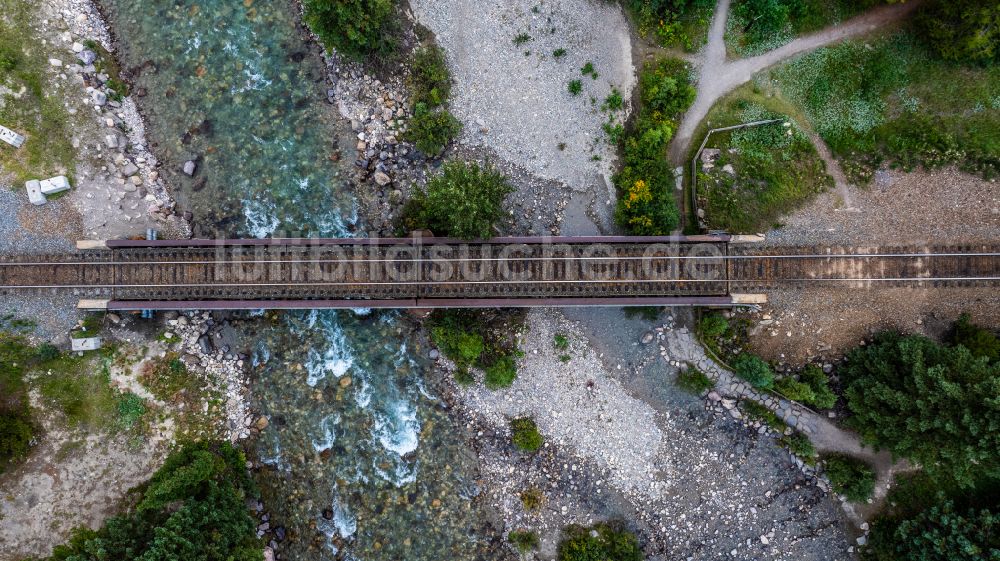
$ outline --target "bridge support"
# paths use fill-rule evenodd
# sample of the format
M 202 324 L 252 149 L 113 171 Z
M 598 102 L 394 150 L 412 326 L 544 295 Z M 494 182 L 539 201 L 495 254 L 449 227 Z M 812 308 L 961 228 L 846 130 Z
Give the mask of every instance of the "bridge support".
M 80 240 L 76 242 L 76 246 L 78 250 L 86 251 L 87 250 L 105 250 L 109 249 L 108 242 L 101 240 Z
M 87 299 L 79 301 L 77 308 L 81 310 L 102 311 L 110 310 L 109 305 L 111 301 L 107 300 Z

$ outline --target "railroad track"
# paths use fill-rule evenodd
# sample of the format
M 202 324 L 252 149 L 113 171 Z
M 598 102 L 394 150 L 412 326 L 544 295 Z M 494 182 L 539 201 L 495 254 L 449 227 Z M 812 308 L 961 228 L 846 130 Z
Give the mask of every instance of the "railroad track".
M 126 248 L 55 255 L 0 257 L 0 293 L 70 290 L 82 297 L 124 301 L 261 301 L 348 300 L 352 301 L 483 300 L 521 299 L 526 300 L 710 297 L 825 284 L 852 288 L 970 286 L 1000 286 L 1000 245 L 853 248 L 839 247 L 763 247 L 716 242 L 685 245 L 630 243 L 544 245 L 516 244 L 421 246 L 365 245 L 265 245 L 230 247 L 176 247 Z

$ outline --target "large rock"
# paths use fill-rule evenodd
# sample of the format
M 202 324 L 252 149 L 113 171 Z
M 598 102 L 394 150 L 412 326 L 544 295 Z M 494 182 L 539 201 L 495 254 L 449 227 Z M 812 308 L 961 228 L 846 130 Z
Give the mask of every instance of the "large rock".
M 84 66 L 90 65 L 96 61 L 97 57 L 96 53 L 89 49 L 86 49 L 77 54 L 78 58 Z
M 122 169 L 122 174 L 126 177 L 130 177 L 138 173 L 139 169 L 134 163 L 128 162 Z
M 99 106 L 103 106 L 107 104 L 107 95 L 101 90 L 94 90 L 91 95 L 93 101 L 95 105 Z
M 378 170 L 374 175 L 374 179 L 376 183 L 380 186 L 384 186 L 389 185 L 392 181 L 391 177 L 385 173 Z
M 39 186 L 42 194 L 45 195 L 51 195 L 70 190 L 71 187 L 67 177 L 63 176 L 58 176 L 41 181 Z
M 190 161 L 185 162 L 183 166 L 183 172 L 187 175 L 193 177 L 197 169 L 197 165 L 194 161 L 188 160 Z

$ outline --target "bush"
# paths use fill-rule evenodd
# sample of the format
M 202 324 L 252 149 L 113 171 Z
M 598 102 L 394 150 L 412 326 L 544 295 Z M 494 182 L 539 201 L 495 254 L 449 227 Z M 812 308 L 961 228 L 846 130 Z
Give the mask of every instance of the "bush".
M 709 313 L 702 317 L 698 324 L 698 332 L 704 338 L 714 339 L 723 336 L 729 328 L 729 324 L 725 317 L 717 313 Z
M 969 314 L 962 314 L 953 327 L 952 332 L 948 338 L 948 342 L 953 345 L 966 347 L 975 357 L 983 357 L 992 362 L 996 362 L 1000 357 L 1000 338 L 990 331 L 971 323 Z
M 715 4 L 714 0 L 626 0 L 625 4 L 635 19 L 639 34 L 644 37 L 653 34 L 663 46 L 678 46 L 692 52 L 703 41 Z
M 914 460 L 931 476 L 963 485 L 972 485 L 976 472 L 1000 475 L 1000 431 L 995 430 L 1000 424 L 1000 409 L 996 405 L 996 388 L 1000 386 L 1000 364 L 989 364 L 962 346 L 946 347 L 920 336 L 903 336 L 897 333 L 887 332 L 877 336 L 871 344 L 853 350 L 839 372 L 845 384 L 845 398 L 853 416 L 848 419 L 850 426 L 859 432 L 866 443 L 890 449 L 894 454 Z
M 737 356 L 733 363 L 734 370 L 737 375 L 749 383 L 755 388 L 762 389 L 768 389 L 773 386 L 774 378 L 774 374 L 767 362 L 757 356 L 743 353 Z
M 517 377 L 516 363 L 513 357 L 509 356 L 505 356 L 500 358 L 493 364 L 485 368 L 484 382 L 487 388 L 492 390 L 496 390 L 510 387 Z
M 414 104 L 424 104 L 429 108 L 436 108 L 446 103 L 451 91 L 451 79 L 443 49 L 435 45 L 430 45 L 419 48 L 414 51 L 412 63 L 411 82 Z
M 575 96 L 579 95 L 582 91 L 582 83 L 580 79 L 576 79 L 570 81 L 568 85 L 568 90 L 571 95 Z
M 810 364 L 805 367 L 800 375 L 800 381 L 808 385 L 813 393 L 813 398 L 810 404 L 820 409 L 830 409 L 836 404 L 837 398 L 829 386 L 829 380 L 827 376 L 820 367 L 814 364 Z
M 564 531 L 565 536 L 558 546 L 558 561 L 642 561 L 642 552 L 637 539 L 635 535 L 627 530 L 620 524 L 597 524 L 590 528 L 575 525 L 567 527 Z
M 825 472 L 835 492 L 845 496 L 852 502 L 862 503 L 867 501 L 872 495 L 875 485 L 875 471 L 870 465 L 863 461 L 843 454 L 832 454 L 824 458 Z
M 462 129 L 461 123 L 448 111 L 444 109 L 432 109 L 423 103 L 419 103 L 415 106 L 413 116 L 410 120 L 405 135 L 405 139 L 414 144 L 419 151 L 431 156 L 438 155 L 447 145 Z
M 785 377 L 777 380 L 774 385 L 774 390 L 788 399 L 801 403 L 810 404 L 814 401 L 816 396 L 812 389 L 808 384 L 798 381 L 791 377 Z
M 512 443 L 520 450 L 524 452 L 535 452 L 540 449 L 543 443 L 543 438 L 538 429 L 536 424 L 532 418 L 527 417 L 513 419 L 511 422 L 512 438 Z
M 264 546 L 256 536 L 256 524 L 246 508 L 246 498 L 256 495 L 256 489 L 246 469 L 246 457 L 228 443 L 195 443 L 186 445 L 171 455 L 149 481 L 138 489 L 139 501 L 136 509 L 124 515 L 107 520 L 101 529 L 94 531 L 84 527 L 75 530 L 68 544 L 56 547 L 48 561 L 97 561 L 107 559 L 198 559 L 204 561 L 244 561 L 261 560 Z
M 398 26 L 396 19 L 396 8 L 394 0 L 304 0 L 304 21 L 328 48 L 334 49 L 343 54 L 356 59 L 371 55 L 388 55 L 395 49 L 395 33 Z
M 508 535 L 508 539 L 522 554 L 537 548 L 539 544 L 539 537 L 535 532 L 527 531 L 511 531 Z
M 60 352 L 57 347 L 49 343 L 43 343 L 36 348 L 36 357 L 39 362 L 49 362 L 59 358 Z
M 779 439 L 779 443 L 786 447 L 788 450 L 800 458 L 805 462 L 809 464 L 813 463 L 816 455 L 816 451 L 814 446 L 810 439 L 804 434 L 799 432 L 795 432 L 789 435 L 784 436 Z
M 715 382 L 705 374 L 694 366 L 689 365 L 686 369 L 680 370 L 677 375 L 676 384 L 682 389 L 696 395 L 699 395 L 714 388 Z
M 475 383 L 476 380 L 474 376 L 467 366 L 458 366 L 453 374 L 455 381 L 462 386 L 470 386 Z
M 491 237 L 494 224 L 505 215 L 503 205 L 505 197 L 514 190 L 501 173 L 490 167 L 477 164 L 457 161 L 446 163 L 443 167 L 443 172 L 429 181 L 425 190 L 415 193 L 405 214 L 404 223 L 418 227 L 412 229 L 428 228 L 440 236 L 450 236 L 465 239 L 487 239 Z
M 32 427 L 27 418 L 6 414 L 0 414 L 0 474 L 2 474 L 10 463 L 20 460 L 27 456 L 33 434 Z

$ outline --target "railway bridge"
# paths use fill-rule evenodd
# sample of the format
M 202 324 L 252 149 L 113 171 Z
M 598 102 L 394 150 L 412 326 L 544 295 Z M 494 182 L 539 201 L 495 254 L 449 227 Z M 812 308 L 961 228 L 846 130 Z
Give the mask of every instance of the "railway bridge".
M 79 241 L 78 251 L 52 255 L 0 256 L 0 293 L 70 291 L 79 296 L 81 309 L 129 310 L 355 308 L 506 307 L 515 306 L 634 306 L 647 305 L 732 306 L 765 302 L 768 290 L 828 283 L 863 290 L 883 287 L 1000 286 L 1000 244 L 954 246 L 792 247 L 764 246 L 745 236 L 712 235 L 649 237 L 573 237 L 497 238 L 480 242 L 428 237 L 366 239 L 158 240 Z

